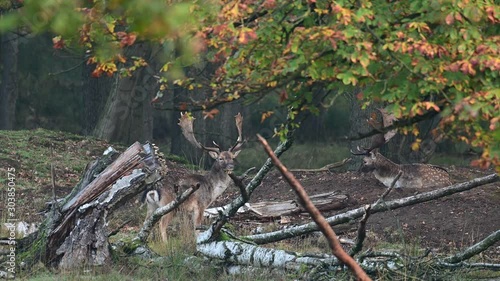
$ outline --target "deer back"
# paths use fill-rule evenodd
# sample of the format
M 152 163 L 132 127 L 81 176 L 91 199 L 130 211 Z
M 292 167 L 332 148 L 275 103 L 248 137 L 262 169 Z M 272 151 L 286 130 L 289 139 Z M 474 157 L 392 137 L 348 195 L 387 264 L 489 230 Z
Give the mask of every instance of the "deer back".
M 371 152 L 368 156 L 364 157 L 364 162 L 361 171 L 366 172 L 372 171 L 375 177 L 387 187 L 391 187 L 390 186 L 401 170 L 402 174 L 395 184 L 396 188 L 408 187 L 411 188 L 417 188 L 440 187 L 447 186 L 452 184 L 449 174 L 444 168 L 437 166 L 425 164 L 397 164 L 388 159 L 378 152 Z

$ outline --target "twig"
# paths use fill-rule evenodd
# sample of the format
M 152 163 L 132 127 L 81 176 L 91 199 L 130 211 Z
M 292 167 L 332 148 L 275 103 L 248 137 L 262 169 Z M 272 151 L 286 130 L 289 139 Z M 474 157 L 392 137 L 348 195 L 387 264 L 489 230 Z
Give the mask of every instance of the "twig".
M 368 219 L 370 215 L 371 205 L 366 205 L 365 208 L 365 213 L 361 220 L 360 219 L 359 226 L 357 232 L 357 236 L 355 245 L 353 246 L 349 252 L 349 256 L 353 257 L 362 250 L 364 241 L 366 237 L 366 224 Z
M 137 235 L 133 240 L 138 240 L 145 243 L 153 226 L 166 214 L 172 211 L 189 198 L 200 186 L 200 184 L 198 184 L 189 188 L 174 200 L 168 204 L 160 208 L 156 209 L 153 213 L 144 223 L 141 229 Z
M 329 164 L 317 169 L 291 169 L 288 171 L 295 172 L 320 172 L 329 171 L 330 169 L 337 168 L 342 166 L 351 160 L 351 158 L 347 158 L 339 162 Z
M 393 180 L 389 188 L 385 190 L 385 191 L 375 203 L 374 206 L 380 204 L 385 198 L 392 190 L 394 187 L 396 183 L 402 175 L 402 170 L 399 170 L 398 174 L 397 175 Z
M 371 280 L 371 279 L 353 258 L 348 255 L 343 249 L 334 231 L 320 212 L 314 205 L 300 183 L 293 175 L 280 161 L 273 152 L 265 139 L 259 135 L 256 135 L 274 164 L 280 171 L 299 197 L 301 205 L 307 210 L 322 232 L 328 240 L 333 253 L 338 259 L 349 267 L 358 280 Z

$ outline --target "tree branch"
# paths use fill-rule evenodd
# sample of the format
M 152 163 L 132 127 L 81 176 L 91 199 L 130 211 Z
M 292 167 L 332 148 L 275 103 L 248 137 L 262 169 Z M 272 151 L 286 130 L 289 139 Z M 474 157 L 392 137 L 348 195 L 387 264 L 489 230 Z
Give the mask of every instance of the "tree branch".
M 417 115 L 413 117 L 397 120 L 390 126 L 374 129 L 366 133 L 358 133 L 352 136 L 346 137 L 346 139 L 352 141 L 364 139 L 378 134 L 385 133 L 398 128 L 407 126 L 412 125 L 419 122 L 431 119 L 440 113 L 436 111 L 432 110 L 421 115 Z
M 265 139 L 261 136 L 257 135 L 258 139 L 261 143 L 274 164 L 279 170 L 293 189 L 298 197 L 301 204 L 308 212 L 323 234 L 324 234 L 328 241 L 333 254 L 342 262 L 348 266 L 357 278 L 359 280 L 372 280 L 368 276 L 355 260 L 345 252 L 339 242 L 335 232 L 312 202 L 301 184 L 285 166 L 280 161 L 273 152 Z

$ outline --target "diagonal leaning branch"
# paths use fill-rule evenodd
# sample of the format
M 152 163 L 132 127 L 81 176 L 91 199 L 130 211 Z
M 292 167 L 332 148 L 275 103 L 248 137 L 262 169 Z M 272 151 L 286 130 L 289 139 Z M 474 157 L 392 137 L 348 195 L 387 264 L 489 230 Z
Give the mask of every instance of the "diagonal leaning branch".
M 344 251 L 334 231 L 312 202 L 301 184 L 294 176 L 281 162 L 275 155 L 265 139 L 259 135 L 257 135 L 258 139 L 261 143 L 274 164 L 279 170 L 293 189 L 299 198 L 300 204 L 305 208 L 326 238 L 328 241 L 333 254 L 342 262 L 348 266 L 354 274 L 358 280 L 371 280 L 371 279 L 356 261 Z

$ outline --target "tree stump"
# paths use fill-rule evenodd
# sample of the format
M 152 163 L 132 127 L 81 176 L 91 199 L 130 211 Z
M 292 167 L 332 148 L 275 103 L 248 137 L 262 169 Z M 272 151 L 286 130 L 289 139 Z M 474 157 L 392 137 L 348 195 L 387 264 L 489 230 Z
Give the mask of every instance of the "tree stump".
M 25 266 L 30 266 L 41 260 L 48 268 L 63 269 L 70 269 L 85 266 L 98 266 L 108 264 L 112 261 L 108 239 L 107 219 L 109 214 L 130 199 L 161 178 L 162 168 L 158 163 L 153 146 L 149 144 L 142 145 L 136 142 L 120 155 L 113 148 L 108 148 L 102 157 L 88 165 L 80 182 L 66 198 L 59 204 L 53 202 L 47 214 L 38 231 L 19 243 L 18 255 Z

